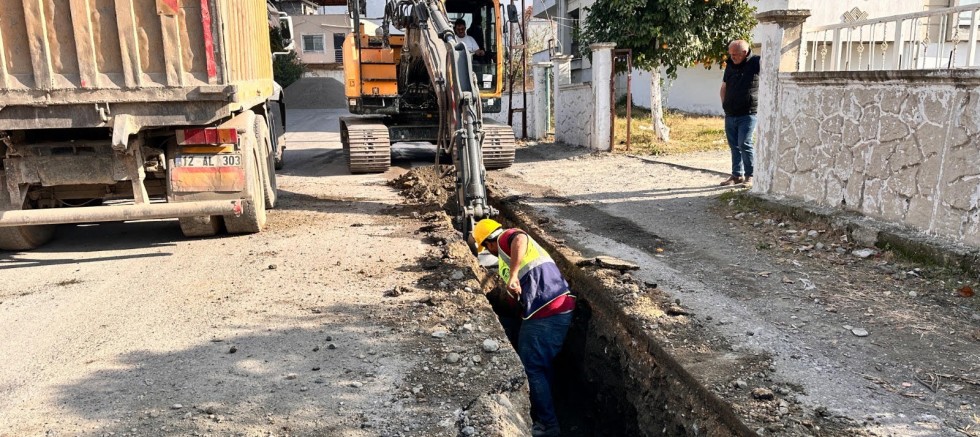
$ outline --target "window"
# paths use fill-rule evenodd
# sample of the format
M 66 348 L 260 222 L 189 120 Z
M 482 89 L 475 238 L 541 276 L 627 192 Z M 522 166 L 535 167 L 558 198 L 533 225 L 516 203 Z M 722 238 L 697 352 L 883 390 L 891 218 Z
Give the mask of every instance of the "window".
M 343 45 L 346 35 L 342 33 L 333 33 L 333 45 L 335 56 L 335 63 L 343 63 Z
M 309 53 L 324 53 L 325 50 L 324 45 L 324 35 L 302 35 L 303 51 Z
M 571 28 L 571 45 L 570 54 L 574 57 L 578 58 L 581 57 L 580 50 L 581 29 L 580 26 L 580 10 L 576 9 L 568 12 L 568 18 L 569 16 L 568 24 Z
M 497 66 L 498 51 L 497 18 L 500 11 L 494 8 L 494 2 L 487 0 L 470 1 L 448 0 L 445 3 L 450 24 L 453 25 L 457 19 L 461 19 L 467 24 L 466 35 L 474 40 L 477 46 L 484 51 L 484 55 L 474 55 L 472 67 L 479 83 L 479 89 L 486 91 L 495 89 L 498 83 Z M 517 30 L 516 26 L 507 30 Z

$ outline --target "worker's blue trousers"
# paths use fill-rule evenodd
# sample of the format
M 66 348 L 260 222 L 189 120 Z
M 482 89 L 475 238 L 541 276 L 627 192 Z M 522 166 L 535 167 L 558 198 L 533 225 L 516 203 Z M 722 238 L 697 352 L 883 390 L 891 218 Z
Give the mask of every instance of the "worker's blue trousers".
M 553 377 L 553 360 L 561 349 L 572 319 L 572 312 L 538 319 L 523 320 L 520 324 L 519 331 L 517 335 L 517 351 L 524 367 L 528 379 L 531 405 L 531 416 L 534 421 L 547 427 L 556 426 L 558 422 L 551 393 Z

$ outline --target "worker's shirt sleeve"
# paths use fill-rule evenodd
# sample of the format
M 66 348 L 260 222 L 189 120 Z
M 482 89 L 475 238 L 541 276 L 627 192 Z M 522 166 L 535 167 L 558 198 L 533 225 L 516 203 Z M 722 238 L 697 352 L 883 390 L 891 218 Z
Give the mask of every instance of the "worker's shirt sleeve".
M 479 49 L 477 42 L 470 36 L 462 37 L 462 41 L 466 47 L 469 53 L 473 53 Z

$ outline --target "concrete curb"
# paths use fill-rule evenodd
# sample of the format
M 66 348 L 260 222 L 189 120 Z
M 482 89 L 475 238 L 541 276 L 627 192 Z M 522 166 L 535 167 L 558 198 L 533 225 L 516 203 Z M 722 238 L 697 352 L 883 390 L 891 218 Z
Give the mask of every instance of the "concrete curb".
M 980 249 L 968 247 L 950 242 L 946 242 L 922 232 L 879 221 L 856 213 L 829 208 L 817 208 L 800 201 L 749 192 L 745 195 L 757 201 L 760 208 L 786 214 L 793 218 L 811 221 L 824 222 L 837 229 L 845 229 L 852 240 L 860 244 L 894 251 L 907 258 L 915 261 L 955 268 L 974 274 L 980 274 Z

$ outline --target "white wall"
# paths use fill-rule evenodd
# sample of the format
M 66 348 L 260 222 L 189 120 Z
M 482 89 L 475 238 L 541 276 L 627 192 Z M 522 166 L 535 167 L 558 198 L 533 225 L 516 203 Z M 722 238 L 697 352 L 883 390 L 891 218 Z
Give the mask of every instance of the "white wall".
M 715 65 L 710 71 L 703 68 L 683 69 L 679 70 L 677 79 L 667 81 L 665 91 L 667 98 L 667 108 L 692 113 L 714 115 L 723 115 L 719 94 L 723 71 Z M 635 70 L 632 76 L 631 87 L 634 105 L 650 108 L 651 104 L 651 92 L 650 75 L 647 71 Z M 620 80 L 617 84 L 618 95 L 624 95 L 625 85 L 625 80 Z
M 500 113 L 494 114 L 485 113 L 484 117 L 506 124 L 508 116 L 508 111 L 509 93 L 505 91 L 502 97 L 502 109 Z M 513 116 L 513 122 L 512 126 L 514 129 L 515 137 L 520 138 L 522 131 L 522 114 L 516 111 Z M 514 107 L 518 108 L 522 107 L 522 95 L 519 91 L 514 93 Z M 528 127 L 533 126 L 535 111 L 528 106 L 527 111 Z M 533 92 L 529 91 L 527 95 L 529 103 L 533 103 Z
M 302 77 L 317 78 L 331 78 L 336 80 L 342 84 L 344 83 L 344 71 L 341 69 L 330 69 L 312 68 L 308 68 Z
M 296 44 L 296 50 L 299 54 L 302 62 L 306 64 L 326 64 L 337 63 L 336 50 L 343 48 L 334 46 L 334 34 L 345 35 L 350 32 L 350 19 L 345 15 L 303 15 L 293 17 L 294 29 Z M 303 41 L 303 35 L 318 35 L 323 38 L 324 52 L 309 52 L 304 50 Z
M 591 84 L 572 84 L 570 85 L 560 85 L 555 108 L 555 134 L 557 142 L 586 147 L 590 146 L 591 142 L 592 128 L 594 124 L 594 97 Z

